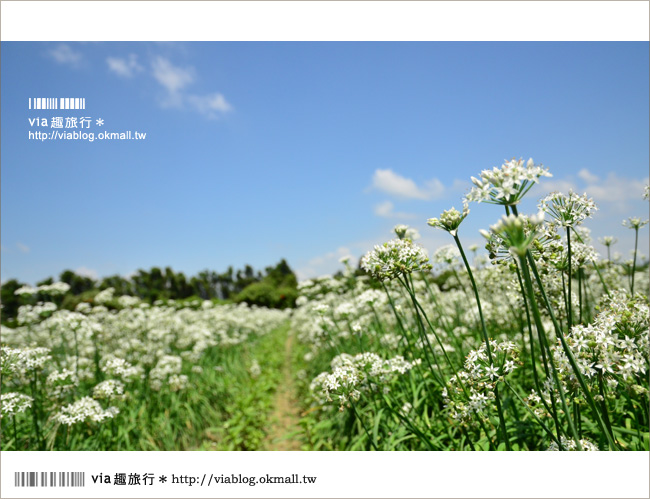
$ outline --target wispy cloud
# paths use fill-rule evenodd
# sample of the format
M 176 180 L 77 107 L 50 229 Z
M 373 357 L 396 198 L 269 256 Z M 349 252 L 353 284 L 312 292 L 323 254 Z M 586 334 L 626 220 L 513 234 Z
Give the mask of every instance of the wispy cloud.
M 349 248 L 345 246 L 342 246 L 333 251 L 310 259 L 305 265 L 298 268 L 296 270 L 297 277 L 301 280 L 307 279 L 333 273 L 344 268 L 344 265 L 339 261 L 343 257 L 350 256 L 351 252 Z M 354 265 L 355 259 L 353 256 L 350 263 Z
M 620 239 L 616 249 L 626 256 L 628 251 L 633 247 L 634 239 L 632 231 L 622 226 L 621 221 L 630 216 L 640 216 L 647 219 L 648 209 L 648 203 L 642 199 L 644 187 L 648 182 L 648 177 L 642 178 L 636 178 L 624 177 L 613 171 L 597 175 L 585 168 L 581 170 L 575 175 L 568 175 L 564 177 L 555 177 L 542 179 L 531 191 L 526 197 L 531 204 L 553 191 L 559 191 L 566 194 L 570 189 L 579 194 L 585 193 L 594 200 L 598 208 L 592 219 L 585 222 L 585 227 L 591 228 L 595 248 L 604 255 L 604 247 L 597 242 L 599 237 L 606 236 L 613 236 Z M 639 251 L 647 251 L 648 245 L 647 238 L 639 240 Z M 529 211 L 536 209 L 529 205 Z
M 82 266 L 77 268 L 73 271 L 80 276 L 88 277 L 96 281 L 99 277 L 98 273 L 96 270 L 88 268 L 84 266 Z
M 394 204 L 390 201 L 386 201 L 375 205 L 374 210 L 375 215 L 385 218 L 409 219 L 413 219 L 416 215 L 411 213 L 399 212 L 394 212 Z
M 231 104 L 227 102 L 224 96 L 219 93 L 210 94 L 201 96 L 197 95 L 188 95 L 186 98 L 188 105 L 193 109 L 208 117 L 214 118 L 221 114 L 225 114 L 233 110 Z
M 169 60 L 161 56 L 157 56 L 153 61 L 151 65 L 152 69 L 152 74 L 156 81 L 161 85 L 171 94 L 175 94 L 194 81 L 195 77 L 195 72 L 193 68 L 183 68 L 178 66 L 174 66 Z
M 25 254 L 30 252 L 30 248 L 26 245 L 22 243 L 18 242 L 16 244 L 17 249 L 22 253 L 26 253 Z
M 210 119 L 216 119 L 232 111 L 233 107 L 221 93 L 196 94 L 187 92 L 187 87 L 194 83 L 196 79 L 196 70 L 192 67 L 185 67 L 175 66 L 166 57 L 158 56 L 151 63 L 152 76 L 165 90 L 165 94 L 160 102 L 163 107 L 182 109 L 189 109 L 199 113 Z
M 424 201 L 442 199 L 453 193 L 461 192 L 469 183 L 455 179 L 451 186 L 445 186 L 439 179 L 435 178 L 430 179 L 424 182 L 422 186 L 417 185 L 415 181 L 399 174 L 390 169 L 377 169 L 373 174 L 372 181 L 369 189 L 374 189 L 399 198 L 405 199 L 426 200 Z
M 137 73 L 141 72 L 145 69 L 138 63 L 138 59 L 136 54 L 129 54 L 129 56 L 125 58 L 113 57 L 108 57 L 106 60 L 109 70 L 121 77 L 128 78 L 132 78 Z
M 60 64 L 68 65 L 74 67 L 78 66 L 82 60 L 82 56 L 81 52 L 76 51 L 71 47 L 67 44 L 61 43 L 55 47 L 49 50 L 47 54 L 52 59 L 56 62 Z
M 592 173 L 587 169 L 583 168 L 577 174 L 579 178 L 590 184 L 596 183 L 600 180 L 598 176 Z
M 571 176 L 560 178 L 543 179 L 531 192 L 531 197 L 541 197 L 549 192 L 556 191 L 567 193 L 570 189 L 580 194 L 585 193 L 594 200 L 601 209 L 621 214 L 630 211 L 630 203 L 640 200 L 643 194 L 644 187 L 648 182 L 648 177 L 642 178 L 628 178 L 619 176 L 616 172 L 611 171 L 603 179 L 584 168 L 578 172 L 577 177 Z
M 418 187 L 412 179 L 404 177 L 394 172 L 390 169 L 376 169 L 373 175 L 371 187 L 380 191 L 403 198 L 427 200 L 431 197 L 428 192 Z

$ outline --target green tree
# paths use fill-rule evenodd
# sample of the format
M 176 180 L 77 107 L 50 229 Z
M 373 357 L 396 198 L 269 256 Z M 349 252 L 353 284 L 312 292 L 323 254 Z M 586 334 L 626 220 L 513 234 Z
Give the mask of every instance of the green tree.
M 59 280 L 70 285 L 70 294 L 78 295 L 95 288 L 96 282 L 90 277 L 78 275 L 73 270 L 65 270 L 60 275 Z
M 16 290 L 26 285 L 15 279 L 12 279 L 1 285 L 1 300 L 2 306 L 1 313 L 2 323 L 6 323 L 16 317 L 18 309 L 22 304 L 22 299 L 14 294 Z

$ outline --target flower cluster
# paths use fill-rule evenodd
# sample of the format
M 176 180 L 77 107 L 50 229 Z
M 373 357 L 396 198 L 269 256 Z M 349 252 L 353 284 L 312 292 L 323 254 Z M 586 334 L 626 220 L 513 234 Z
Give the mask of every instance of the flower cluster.
M 48 285 L 42 285 L 37 288 L 39 292 L 53 296 L 62 295 L 66 293 L 70 290 L 70 285 L 64 282 L 55 282 Z
M 408 239 L 393 239 L 381 245 L 376 245 L 373 250 L 367 253 L 361 260 L 361 266 L 369 273 L 380 280 L 392 279 L 402 275 L 420 271 L 429 270 L 431 266 L 425 249 Z
M 114 418 L 120 411 L 115 407 L 109 407 L 105 411 L 97 401 L 89 397 L 83 397 L 83 398 L 69 405 L 62 408 L 59 412 L 55 414 L 54 419 L 62 424 L 69 425 L 85 422 L 95 422 L 100 423 L 107 419 Z
M 253 359 L 249 367 L 249 372 L 251 376 L 251 377 L 256 378 L 260 376 L 261 372 L 262 372 L 261 367 L 257 359 Z
M 358 401 L 363 392 L 375 392 L 380 389 L 385 392 L 390 391 L 390 385 L 396 378 L 397 374 L 404 374 L 416 364 L 406 361 L 401 355 L 390 359 L 383 359 L 374 353 L 361 353 L 353 357 L 347 354 L 342 354 L 334 358 L 331 364 L 333 369 L 331 373 L 324 372 L 317 376 L 311 383 L 310 388 L 314 395 L 320 395 L 324 398 L 319 401 L 323 404 L 327 402 L 338 402 L 341 410 L 350 406 L 350 402 Z
M 599 238 L 599 242 L 605 246 L 610 247 L 618 242 L 618 239 L 612 236 L 604 236 L 606 237 Z
M 504 247 L 512 254 L 520 256 L 524 256 L 526 252 L 538 234 L 538 227 L 542 224 L 544 217 L 543 211 L 535 215 L 531 216 L 517 215 L 512 214 L 501 218 L 498 223 L 490 227 L 491 233 L 481 229 L 480 233 L 491 243 L 494 243 L 493 235 L 498 236 L 499 242 Z
M 124 383 L 118 380 L 110 379 L 101 382 L 93 388 L 93 397 L 97 399 L 113 399 L 120 398 L 124 393 Z
M 444 245 L 437 248 L 434 253 L 431 259 L 432 263 L 444 265 L 449 266 L 457 266 L 460 262 L 460 252 L 456 245 Z
M 395 233 L 399 239 L 407 239 L 413 241 L 417 240 L 421 237 L 417 229 L 408 226 L 403 224 L 398 224 L 393 229 Z
M 53 397 L 58 398 L 63 397 L 74 390 L 79 383 L 78 377 L 76 376 L 75 371 L 64 369 L 61 371 L 52 371 L 47 378 L 46 383 L 50 392 Z
M 52 315 L 57 309 L 56 303 L 48 302 L 39 302 L 34 305 L 24 305 L 18 308 L 17 322 L 22 325 L 27 325 L 36 323 L 43 319 Z
M 551 193 L 541 200 L 538 206 L 540 210 L 551 215 L 552 223 L 565 228 L 579 226 L 586 218 L 590 218 L 597 209 L 595 202 L 585 194 L 581 196 L 570 190 L 568 195 L 558 192 Z
M 115 290 L 112 286 L 106 289 L 99 292 L 93 299 L 94 303 L 99 304 L 104 304 L 109 302 L 113 300 Z
M 602 300 L 599 313 L 591 325 L 575 325 L 567 336 L 567 340 L 581 373 L 595 383 L 598 375 L 603 376 L 610 386 L 615 386 L 622 380 L 629 384 L 633 384 L 647 372 L 648 361 L 648 329 L 650 325 L 650 309 L 646 301 L 640 296 L 630 297 L 628 293 L 622 290 L 616 290 Z M 577 380 L 562 349 L 556 346 L 554 352 L 558 369 L 570 386 L 578 390 Z
M 462 214 L 453 207 L 451 209 L 443 211 L 440 218 L 430 218 L 427 222 L 429 226 L 440 228 L 448 232 L 453 236 L 457 235 L 458 228 L 462 222 L 468 215 L 470 210 L 469 209 L 467 203 L 464 203 Z
M 574 439 L 568 439 L 562 436 L 560 440 L 562 446 L 564 451 L 577 451 L 577 445 Z M 586 439 L 580 439 L 580 443 L 583 451 L 599 451 L 597 445 L 590 441 Z M 560 451 L 559 447 L 556 442 L 552 442 L 548 447 L 547 451 Z
M 514 371 L 518 367 L 519 350 L 512 341 L 499 342 L 490 339 L 490 346 L 492 354 L 492 362 L 490 362 L 485 341 L 477 350 L 472 350 L 466 358 L 463 370 L 459 371 L 457 375 L 451 377 L 443 393 L 444 399 L 453 419 L 462 422 L 468 422 L 475 416 L 483 417 L 490 408 L 495 397 L 494 390 L 497 382 Z
M 630 217 L 626 220 L 623 220 L 622 225 L 629 228 L 634 230 L 638 230 L 642 228 L 649 223 L 649 220 L 642 220 L 641 218 L 637 217 Z
M 517 160 L 506 161 L 500 168 L 495 167 L 491 170 L 482 171 L 479 179 L 472 177 L 472 181 L 475 185 L 467 195 L 465 199 L 469 202 L 474 201 L 508 206 L 517 204 L 533 185 L 538 182 L 540 177 L 544 176 L 548 177 L 552 176 L 547 169 L 539 165 L 534 165 L 533 160 L 529 159 L 525 166 L 523 159 Z
M 149 373 L 151 388 L 156 391 L 161 390 L 163 384 L 167 383 L 173 388 L 172 391 L 179 391 L 186 383 L 187 379 L 181 378 L 182 357 L 166 355 L 161 358 L 153 369 Z
M 11 359 L 11 366 L 12 371 L 16 371 L 23 375 L 36 370 L 42 370 L 45 365 L 52 357 L 49 355 L 50 351 L 48 348 L 40 347 L 27 347 L 20 349 L 5 349 L 8 355 Z
M 32 397 L 26 395 L 21 393 L 9 392 L 11 393 L 5 393 L 1 395 L 0 406 L 0 418 L 11 416 L 24 412 L 32 406 L 33 401 Z
M 129 362 L 124 359 L 115 357 L 107 357 L 101 371 L 111 376 L 119 377 L 124 381 L 130 381 L 141 376 L 143 373 L 143 369 L 139 366 L 132 366 Z
M 30 296 L 39 293 L 39 292 L 45 294 L 52 296 L 61 295 L 67 293 L 71 287 L 67 283 L 61 282 L 56 282 L 54 283 L 41 285 L 35 288 L 30 286 L 23 286 L 17 289 L 14 293 L 16 295 Z

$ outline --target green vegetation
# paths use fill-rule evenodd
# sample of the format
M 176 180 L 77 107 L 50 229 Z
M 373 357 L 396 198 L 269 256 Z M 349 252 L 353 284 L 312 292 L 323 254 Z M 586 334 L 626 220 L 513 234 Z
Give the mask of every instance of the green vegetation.
M 117 275 L 106 277 L 98 281 L 86 276 L 80 275 L 70 270 L 63 271 L 59 277 L 59 282 L 66 284 L 68 288 L 54 296 L 46 291 L 16 295 L 15 291 L 26 286 L 14 278 L 2 284 L 2 324 L 13 325 L 20 306 L 45 301 L 51 301 L 61 308 L 73 311 L 79 303 L 93 303 L 93 298 L 101 291 L 112 288 L 116 296 L 130 295 L 150 303 L 172 300 L 184 300 L 188 301 L 211 300 L 216 303 L 241 302 L 271 308 L 290 308 L 294 306 L 297 295 L 297 281 L 295 275 L 283 258 L 277 265 L 266 267 L 263 273 L 255 270 L 247 264 L 243 270 L 234 270 L 230 267 L 223 273 L 205 270 L 187 279 L 183 272 L 174 272 L 169 266 L 163 270 L 155 266 L 148 271 L 139 270 L 129 278 Z M 37 286 L 47 286 L 54 283 L 53 277 L 37 282 Z

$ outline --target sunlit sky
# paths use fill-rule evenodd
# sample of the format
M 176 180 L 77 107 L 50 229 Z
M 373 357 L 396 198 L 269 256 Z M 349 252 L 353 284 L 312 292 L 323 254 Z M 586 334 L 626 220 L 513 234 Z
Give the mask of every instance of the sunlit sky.
M 302 279 L 337 271 L 341 255 L 361 256 L 375 244 L 390 239 L 393 225 L 404 222 L 418 229 L 428 250 L 452 242 L 448 235 L 426 226 L 426 220 L 453 206 L 460 208 L 471 177 L 512 157 L 530 158 L 549 167 L 553 176 L 529 194 L 521 209 L 531 213 L 542 194 L 554 190 L 587 192 L 601 208 L 588 223 L 599 251 L 598 236 L 615 235 L 620 242 L 613 248 L 629 258 L 634 233 L 620 224 L 628 216 L 648 217 L 648 202 L 641 199 L 649 167 L 649 51 L 647 42 L 467 42 L 350 42 L 60 43 L 2 42 L 1 81 L 1 202 L 2 282 L 14 277 L 31 284 L 69 268 L 94 277 L 131 273 L 138 269 L 164 265 L 191 275 L 205 268 L 218 270 L 250 264 L 259 269 L 285 258 Z M 482 243 L 478 229 L 487 227 L 503 215 L 500 207 L 473 204 L 459 235 L 467 244 Z M 29 132 L 145 132 L 146 140 L 29 140 Z M 29 97 L 85 97 L 85 110 L 29 110 Z M 51 128 L 51 117 L 89 118 L 90 128 Z M 30 126 L 29 118 L 47 118 L 47 126 Z M 648 236 L 644 232 L 639 250 L 648 254 Z

